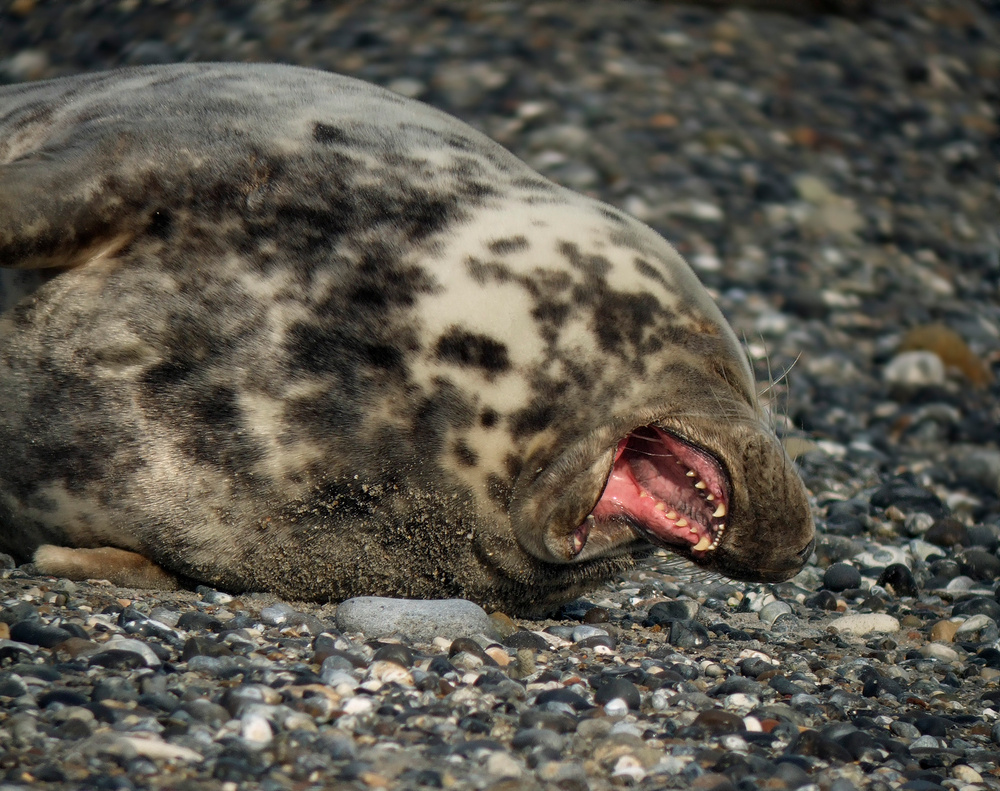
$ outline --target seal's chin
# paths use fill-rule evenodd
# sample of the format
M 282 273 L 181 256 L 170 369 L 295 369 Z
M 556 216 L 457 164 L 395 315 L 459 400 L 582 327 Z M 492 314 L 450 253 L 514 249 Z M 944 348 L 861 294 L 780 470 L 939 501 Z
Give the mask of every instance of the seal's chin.
M 706 452 L 672 434 L 653 426 L 645 426 L 636 430 L 620 441 L 616 449 L 612 468 L 601 496 L 587 520 L 573 532 L 574 551 L 582 550 L 592 529 L 611 522 L 626 522 L 651 543 L 667 547 L 696 561 L 717 548 L 725 532 L 730 499 L 728 477 L 720 464 Z

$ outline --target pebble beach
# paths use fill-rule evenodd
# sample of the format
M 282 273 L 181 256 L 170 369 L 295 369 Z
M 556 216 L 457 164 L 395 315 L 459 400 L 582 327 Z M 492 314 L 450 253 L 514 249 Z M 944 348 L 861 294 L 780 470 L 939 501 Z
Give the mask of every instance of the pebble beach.
M 620 788 L 713 791 L 1000 790 L 1000 108 L 1000 5 L 994 0 L 873 0 L 869 2 L 452 2 L 261 0 L 255 3 L 178 0 L 1 0 L 0 85 L 141 64 L 201 61 L 283 62 L 364 78 L 452 113 L 503 144 L 544 176 L 636 215 L 675 245 L 704 282 L 746 345 L 775 425 L 806 482 L 818 530 L 816 554 L 785 584 L 755 585 L 706 576 L 666 553 L 539 621 L 486 612 L 471 603 L 360 599 L 321 605 L 207 589 L 161 592 L 51 578 L 0 554 L 0 788 L 308 791 L 312 789 L 597 790 Z

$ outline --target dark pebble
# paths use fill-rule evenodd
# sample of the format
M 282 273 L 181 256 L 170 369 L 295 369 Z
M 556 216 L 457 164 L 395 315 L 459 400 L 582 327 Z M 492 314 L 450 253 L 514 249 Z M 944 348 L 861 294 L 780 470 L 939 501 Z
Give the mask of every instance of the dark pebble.
M 139 692 L 135 684 L 126 678 L 114 677 L 109 677 L 100 680 L 95 684 L 91 696 L 92 701 L 111 700 L 125 703 L 138 700 Z
M 738 676 L 732 676 L 708 692 L 709 696 L 715 697 L 739 693 L 763 697 L 763 688 L 761 684 L 754 680 L 749 678 Z
M 594 698 L 596 703 L 602 706 L 617 698 L 623 699 L 630 709 L 637 710 L 641 707 L 641 697 L 638 689 L 635 684 L 623 677 L 609 679 L 596 687 Z
M 558 752 L 562 750 L 564 745 L 564 739 L 551 728 L 523 728 L 515 733 L 511 740 L 511 747 L 515 750 L 522 751 L 542 747 Z
M 23 620 L 10 626 L 10 639 L 16 641 L 47 648 L 51 648 L 63 642 L 73 636 L 70 632 L 58 627 L 45 625 L 37 620 Z
M 988 551 L 977 548 L 970 548 L 963 552 L 958 559 L 962 573 L 978 581 L 991 582 L 1000 578 L 1000 559 Z
M 970 546 L 971 541 L 964 525 L 956 520 L 951 518 L 936 520 L 924 535 L 924 540 L 937 546 L 948 548 L 959 546 L 963 547 Z
M 804 688 L 782 675 L 776 675 L 768 680 L 768 686 L 782 695 L 790 696 L 807 692 Z
M 105 667 L 109 669 L 115 669 L 126 670 L 146 667 L 146 661 L 141 654 L 134 651 L 121 649 L 111 649 L 91 655 L 88 659 L 91 665 Z
M 229 646 L 207 637 L 194 636 L 188 639 L 184 644 L 181 656 L 182 661 L 187 661 L 196 656 L 206 656 L 211 657 L 232 656 L 233 653 Z
M 873 506 L 884 509 L 894 505 L 905 513 L 918 512 L 924 512 L 936 517 L 943 517 L 946 513 L 946 508 L 935 494 L 930 491 L 903 479 L 896 479 L 886 483 L 873 493 L 870 499 Z
M 600 607 L 593 607 L 587 611 L 581 620 L 584 623 L 589 624 L 606 623 L 611 619 L 607 609 Z
M 467 653 L 482 660 L 485 665 L 496 666 L 496 662 L 491 658 L 477 642 L 469 638 L 456 638 L 452 643 L 449 650 L 449 658 L 453 657 L 462 652 Z
M 609 635 L 594 635 L 576 642 L 575 646 L 579 648 L 592 648 L 603 647 L 613 650 L 617 644 L 615 638 Z
M 823 581 L 823 587 L 832 591 L 842 591 L 853 588 L 858 588 L 861 583 L 861 574 L 859 570 L 853 566 L 846 563 L 835 563 L 825 570 Z
M 807 599 L 805 603 L 809 606 L 818 609 L 828 611 L 835 611 L 838 605 L 836 596 L 830 590 L 820 590 L 817 594 Z
M 694 727 L 699 728 L 711 735 L 720 735 L 743 732 L 746 728 L 742 718 L 735 714 L 717 709 L 710 709 L 700 712 L 692 723 Z
M 542 691 L 535 699 L 535 704 L 541 706 L 550 703 L 559 703 L 568 705 L 578 711 L 592 709 L 593 707 L 584 697 L 571 690 L 563 688 Z
M 545 639 L 531 631 L 523 630 L 519 630 L 514 632 L 502 640 L 503 644 L 509 647 L 517 649 L 523 648 L 538 651 L 548 650 L 548 644 Z
M 413 665 L 414 657 L 412 650 L 405 646 L 400 644 L 383 644 L 375 651 L 372 661 L 385 661 L 392 662 L 407 669 Z
M 45 708 L 54 703 L 66 706 L 83 706 L 90 702 L 89 698 L 82 694 L 71 690 L 63 689 L 55 689 L 43 693 L 38 697 L 37 701 L 40 708 Z
M 213 727 L 218 727 L 230 719 L 230 713 L 223 706 L 206 699 L 196 699 L 182 702 L 180 708 L 194 719 Z
M 887 566 L 877 579 L 877 584 L 890 591 L 897 597 L 914 597 L 918 595 L 917 585 L 912 573 L 908 567 L 903 564 L 896 563 Z
M 576 720 L 567 714 L 533 709 L 529 709 L 522 713 L 519 719 L 520 725 L 525 728 L 545 728 L 562 734 L 575 732 L 577 725 Z
M 220 631 L 223 627 L 223 623 L 210 615 L 199 611 L 190 611 L 181 615 L 177 623 L 177 629 L 196 631 L 208 631 L 215 632 Z
M 957 601 L 953 606 L 952 611 L 952 616 L 969 616 L 981 614 L 985 615 L 991 618 L 995 621 L 1000 622 L 1000 603 L 993 599 L 979 596 L 975 596 Z
M 35 607 L 29 603 L 25 602 L 20 602 L 0 611 L 0 621 L 12 625 L 21 621 L 34 620 L 39 620 L 39 616 Z
M 681 600 L 674 600 L 663 602 L 658 602 L 651 607 L 644 622 L 646 626 L 660 625 L 679 620 L 689 620 L 697 613 L 698 607 L 697 602 Z
M 953 727 L 953 723 L 949 720 L 940 716 L 930 715 L 914 718 L 912 724 L 924 735 L 928 735 L 942 738 L 946 736 L 949 728 Z
M 685 620 L 672 621 L 668 640 L 670 644 L 682 648 L 699 648 L 711 644 L 711 638 L 706 627 L 697 621 Z
M 829 760 L 849 762 L 853 760 L 849 751 L 839 744 L 816 731 L 807 729 L 799 733 L 793 740 L 788 749 L 789 754 L 815 757 L 824 760 Z
M 0 697 L 6 697 L 15 698 L 28 693 L 28 686 L 21 678 L 9 675 L 5 673 L 0 676 Z
M 54 734 L 57 738 L 67 740 L 74 740 L 86 738 L 90 736 L 92 731 L 92 726 L 87 722 L 81 719 L 75 717 L 66 720 L 57 727 Z

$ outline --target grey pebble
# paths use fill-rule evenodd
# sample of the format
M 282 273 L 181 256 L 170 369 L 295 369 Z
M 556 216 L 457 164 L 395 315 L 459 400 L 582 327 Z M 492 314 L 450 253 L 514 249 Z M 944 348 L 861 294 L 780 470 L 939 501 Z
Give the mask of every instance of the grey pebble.
M 347 633 L 362 633 L 369 638 L 388 637 L 399 633 L 414 641 L 431 642 L 436 637 L 454 638 L 461 637 L 474 637 L 483 633 L 499 640 L 489 616 L 480 606 L 463 599 L 434 600 L 426 601 L 377 597 L 358 597 L 342 602 L 337 608 L 336 621 L 338 629 Z

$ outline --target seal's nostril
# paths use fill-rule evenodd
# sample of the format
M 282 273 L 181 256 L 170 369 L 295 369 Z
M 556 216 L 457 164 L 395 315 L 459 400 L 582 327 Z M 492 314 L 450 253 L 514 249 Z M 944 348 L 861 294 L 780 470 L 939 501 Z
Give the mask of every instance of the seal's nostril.
M 815 536 L 804 548 L 797 553 L 796 557 L 804 561 L 807 560 L 814 550 L 815 549 L 816 541 Z

